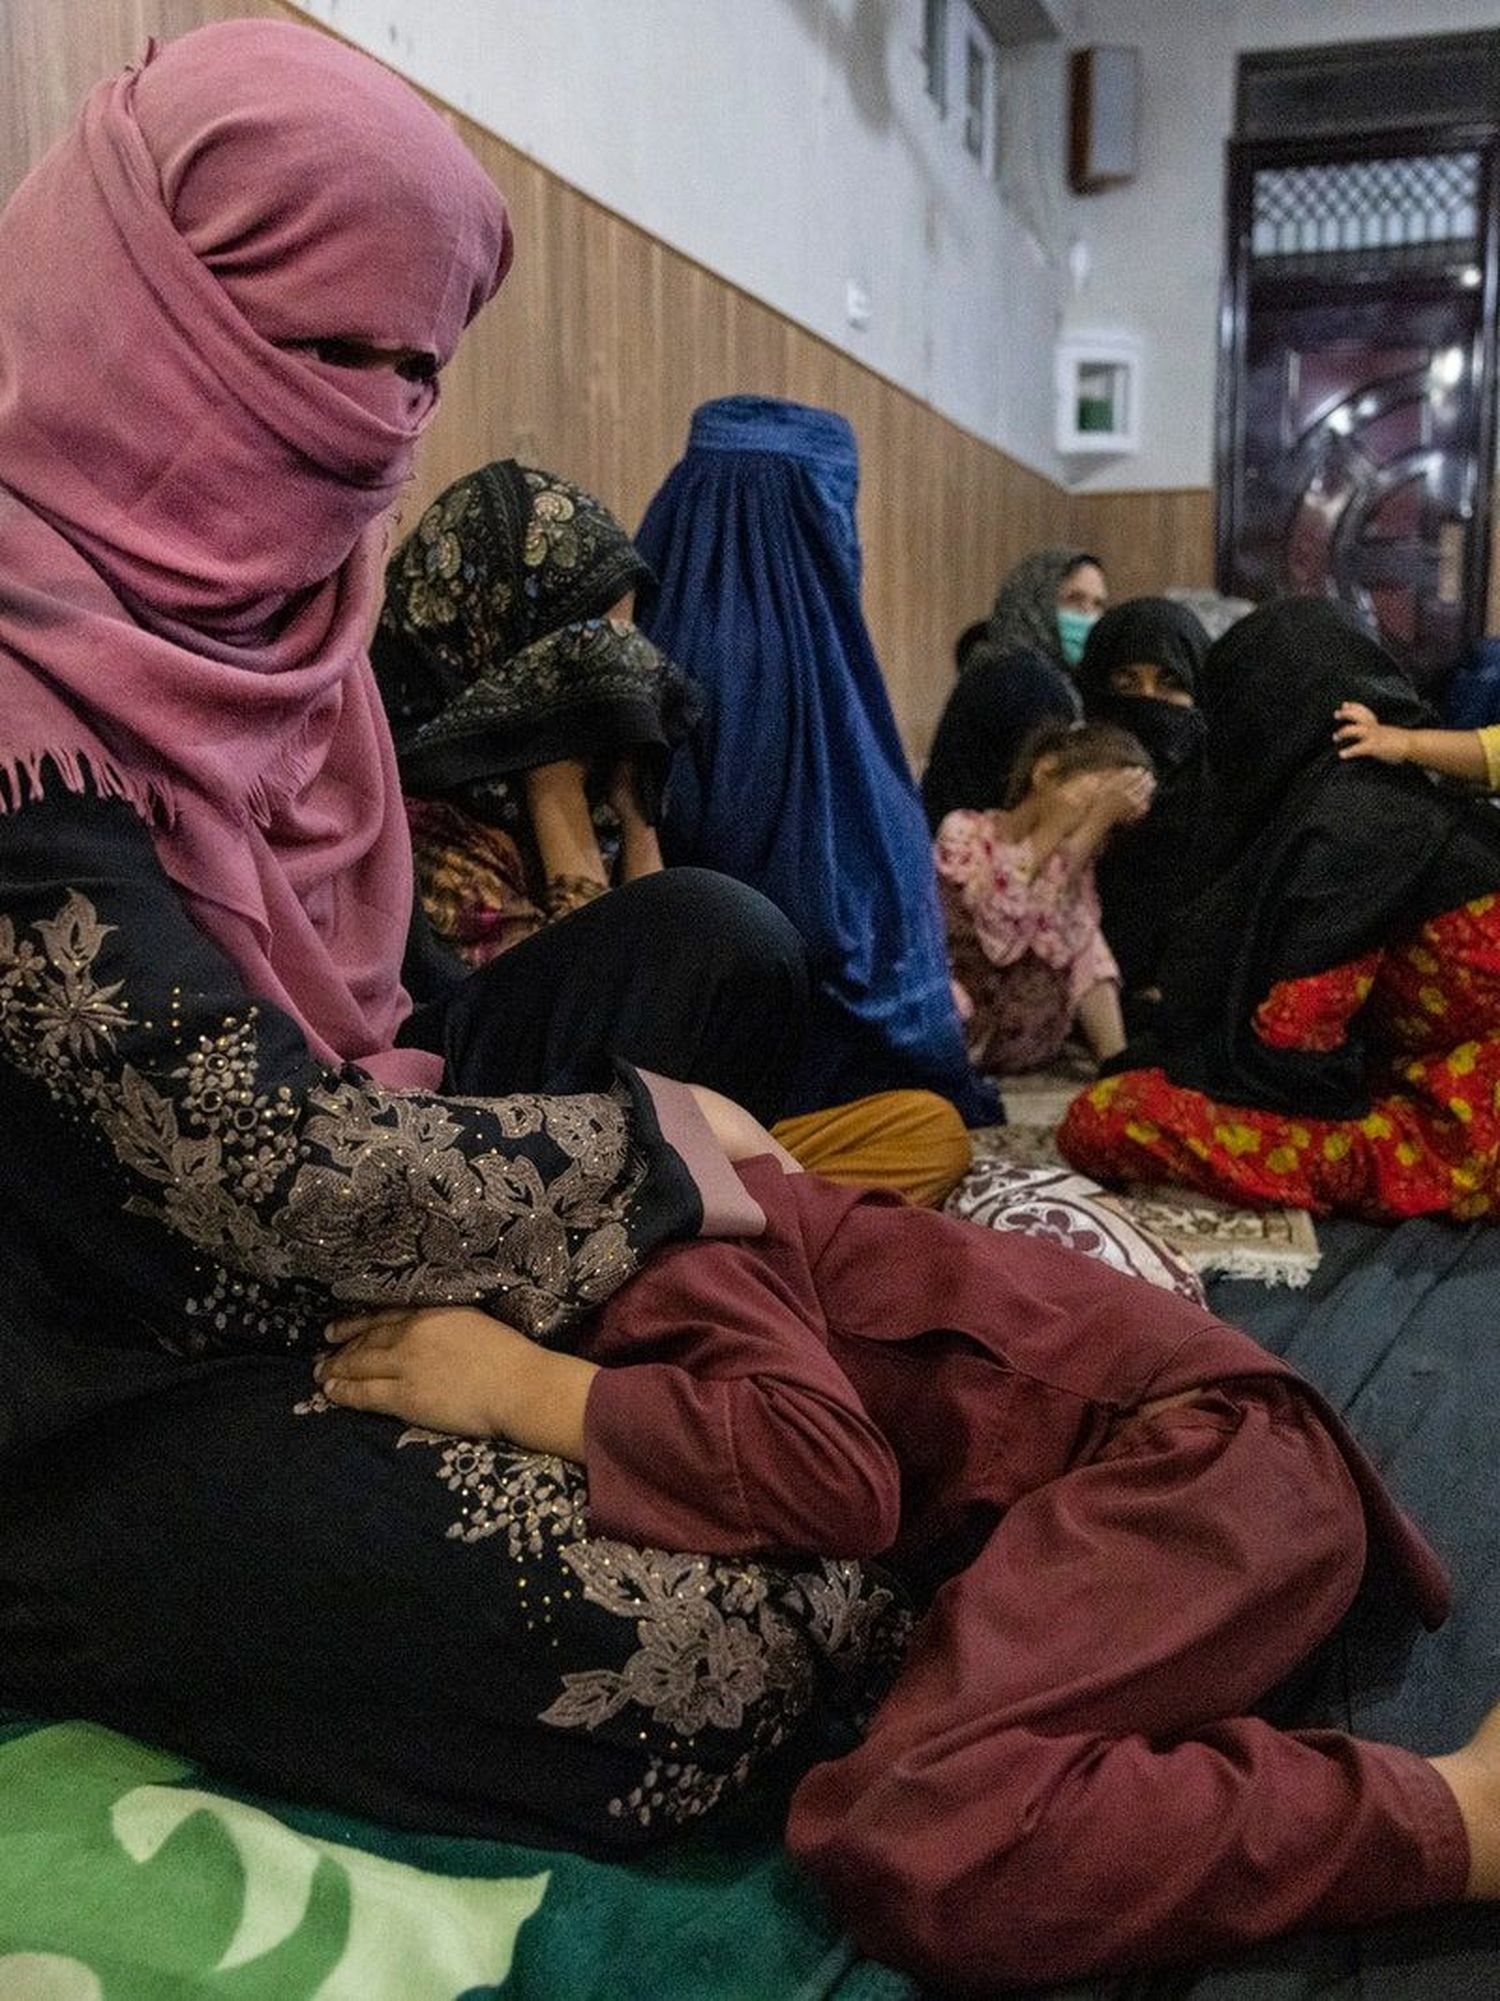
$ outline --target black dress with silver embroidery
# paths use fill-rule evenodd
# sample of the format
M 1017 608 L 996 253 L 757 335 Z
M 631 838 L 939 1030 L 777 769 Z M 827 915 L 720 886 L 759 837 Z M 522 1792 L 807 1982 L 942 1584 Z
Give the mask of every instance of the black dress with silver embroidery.
M 698 1195 L 627 1066 L 602 1093 L 489 1099 L 393 1094 L 312 1063 L 294 1022 L 245 996 L 231 968 L 187 919 L 129 808 L 60 791 L 0 819 L 0 1706 L 90 1718 L 179 1749 L 244 1784 L 412 1826 L 608 1852 L 640 1846 L 716 1808 L 806 1719 L 833 1675 L 859 1701 L 894 1655 L 904 1617 L 889 1588 L 857 1562 L 779 1565 L 635 1548 L 591 1534 L 583 1470 L 562 1460 L 329 1408 L 314 1394 L 307 1358 L 332 1310 L 352 1302 L 478 1300 L 545 1339 L 615 1287 L 653 1243 L 697 1227 Z
M 0 1179 L 8 1228 L 25 1232 L 83 1317 L 106 1306 L 117 1332 L 188 1352 L 211 1346 L 315 1345 L 331 1312 L 361 1304 L 481 1302 L 537 1338 L 549 1338 L 622 1283 L 652 1243 L 693 1230 L 702 1212 L 689 1174 L 658 1134 L 648 1095 L 625 1064 L 598 1093 L 468 1098 L 384 1091 L 357 1071 L 331 1072 L 311 1059 L 295 1021 L 247 996 L 234 969 L 192 923 L 157 864 L 148 833 L 126 805 L 58 792 L 0 820 L 0 1119 L 26 1146 L 7 1145 Z

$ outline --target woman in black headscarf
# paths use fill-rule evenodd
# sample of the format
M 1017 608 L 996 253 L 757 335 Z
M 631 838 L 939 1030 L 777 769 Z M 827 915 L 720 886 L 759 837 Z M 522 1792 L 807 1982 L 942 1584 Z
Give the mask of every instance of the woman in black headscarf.
M 1070 1159 L 1088 1170 L 1131 1179 L 1178 1180 L 1215 1194 L 1383 1219 L 1430 1212 L 1486 1217 L 1500 1201 L 1500 815 L 1493 806 L 1409 768 L 1338 758 L 1334 711 L 1352 699 L 1390 725 L 1421 726 L 1428 710 L 1405 674 L 1341 610 L 1322 600 L 1287 600 L 1245 618 L 1209 650 L 1202 679 L 1210 758 L 1203 886 L 1183 912 L 1162 964 L 1161 1028 L 1126 1052 L 1125 1068 L 1075 1099 L 1059 1136 Z
M 1032 731 L 1043 724 L 1081 719 L 1082 707 L 1072 677 L 1092 626 L 1107 600 L 1107 586 L 1098 559 L 1081 550 L 1063 548 L 1041 551 L 1023 560 L 1005 577 L 981 637 L 968 627 L 955 648 L 959 677 L 938 724 L 920 789 L 931 831 L 954 809 L 991 810 L 1003 804 L 1016 754 Z
M 1087 717 L 1129 730 L 1150 752 L 1158 784 L 1146 818 L 1120 829 L 1095 866 L 1104 933 L 1119 966 L 1127 1027 L 1134 1032 L 1154 1015 L 1160 959 L 1186 896 L 1198 844 L 1206 766 L 1206 722 L 1197 702 L 1199 677 L 1209 642 L 1201 623 L 1188 608 L 1162 598 L 1137 598 L 1105 612 L 1089 634 L 1077 677 Z

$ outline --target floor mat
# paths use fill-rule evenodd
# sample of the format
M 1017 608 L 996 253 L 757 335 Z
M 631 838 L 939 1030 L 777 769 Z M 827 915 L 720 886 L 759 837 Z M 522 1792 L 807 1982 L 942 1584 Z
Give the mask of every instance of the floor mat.
M 1305 1210 L 1283 1207 L 1260 1209 L 1239 1206 L 1186 1189 L 1151 1186 L 1120 1191 L 1102 1190 L 1098 1198 L 1177 1249 L 1200 1277 L 1215 1275 L 1255 1279 L 1269 1285 L 1305 1286 L 1318 1266 L 1320 1250 L 1312 1218 Z M 973 1132 L 974 1168 L 999 1159 L 1027 1166 L 1065 1166 L 1055 1138 L 1055 1120 L 1044 1116 Z M 1016 1109 L 1033 1112 L 1046 1106 L 1044 1083 L 1051 1078 L 1051 1092 L 1064 1104 L 1078 1086 L 1039 1072 L 1037 1077 L 1006 1080 L 1006 1106 L 1011 1113 L 1011 1084 L 1034 1086 L 1029 1095 L 1017 1094 Z

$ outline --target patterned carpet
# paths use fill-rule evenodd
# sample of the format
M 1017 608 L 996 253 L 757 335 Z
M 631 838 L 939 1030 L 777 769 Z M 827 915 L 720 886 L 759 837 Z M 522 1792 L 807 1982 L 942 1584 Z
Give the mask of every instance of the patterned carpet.
M 1200 1276 L 1219 1275 L 1258 1279 L 1270 1285 L 1306 1286 L 1321 1257 L 1313 1220 L 1304 1210 L 1282 1207 L 1259 1209 L 1240 1207 L 1187 1189 L 1135 1187 L 1125 1192 L 1101 1191 L 1099 1198 L 1176 1248 Z M 1023 1166 L 1064 1166 L 1054 1133 L 1068 1102 L 1093 1074 L 1081 1059 L 1069 1056 L 1054 1070 L 1002 1080 L 1002 1096 L 1010 1124 L 975 1131 L 975 1167 L 1002 1159 Z

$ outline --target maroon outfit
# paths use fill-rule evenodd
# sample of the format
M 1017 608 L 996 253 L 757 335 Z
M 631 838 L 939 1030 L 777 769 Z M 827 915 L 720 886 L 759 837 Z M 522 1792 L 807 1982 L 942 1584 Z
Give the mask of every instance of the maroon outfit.
M 1447 1609 L 1442 1571 L 1332 1410 L 1284 1364 L 1198 1307 L 1062 1250 L 753 1163 L 742 1176 L 768 1217 L 764 1237 L 667 1246 L 602 1309 L 585 1351 L 606 1366 L 592 1384 L 585 1427 L 594 1529 L 632 1541 L 732 1553 L 778 1548 L 893 1555 L 947 1577 L 921 1622 L 907 1664 L 859 1750 L 806 1776 L 793 1800 L 788 1843 L 826 1886 L 863 1950 L 939 1982 L 1054 1981 L 1227 1951 L 1301 1924 L 1359 1923 L 1459 1897 L 1467 1880 L 1468 1844 L 1449 1788 L 1414 1754 L 1328 1731 L 1283 1732 L 1245 1713 L 1333 1630 L 1364 1573 L 1367 1531 L 1382 1539 L 1430 1624 Z M 1139 1405 L 1188 1391 L 1191 1401 L 1136 1419 Z

